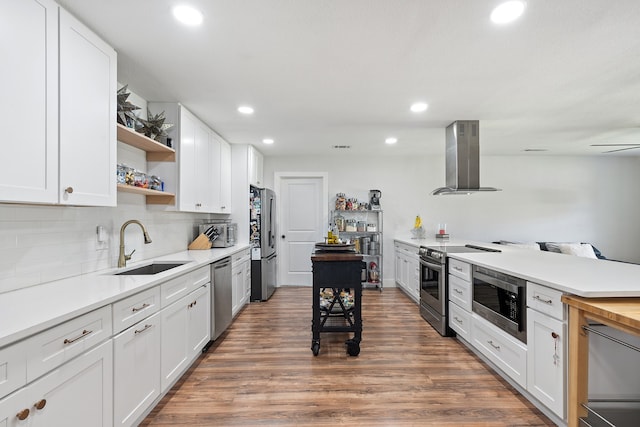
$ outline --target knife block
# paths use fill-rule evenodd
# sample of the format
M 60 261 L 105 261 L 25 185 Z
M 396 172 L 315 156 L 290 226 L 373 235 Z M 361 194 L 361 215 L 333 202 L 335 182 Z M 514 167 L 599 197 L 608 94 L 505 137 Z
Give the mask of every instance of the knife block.
M 203 233 L 202 233 L 194 239 L 188 246 L 189 251 L 190 250 L 204 250 L 211 249 L 212 244 L 208 237 Z

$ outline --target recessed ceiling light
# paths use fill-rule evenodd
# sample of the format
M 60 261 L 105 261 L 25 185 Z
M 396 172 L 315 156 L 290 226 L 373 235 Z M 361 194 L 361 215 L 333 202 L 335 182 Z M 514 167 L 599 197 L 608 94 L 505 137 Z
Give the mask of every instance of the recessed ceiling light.
M 201 12 L 194 8 L 190 6 L 186 5 L 179 5 L 173 8 L 173 14 L 176 19 L 180 22 L 186 25 L 192 26 L 196 26 L 201 24 L 203 20 L 203 16 Z
M 385 143 L 391 145 L 397 143 L 398 139 L 395 137 L 389 137 L 385 139 Z
M 502 3 L 495 8 L 494 8 L 490 16 L 491 21 L 497 24 L 504 24 L 509 23 L 515 20 L 521 16 L 524 11 L 526 2 L 522 0 L 513 0 Z
M 269 144 L 269 145 L 274 143 L 274 139 L 268 138 L 264 138 L 262 142 L 265 144 Z
M 248 106 L 241 106 L 236 110 L 241 113 L 246 115 L 250 115 L 254 113 L 254 109 L 252 107 Z
M 428 107 L 428 104 L 423 102 L 417 102 L 413 104 L 412 104 L 410 108 L 412 112 L 417 113 L 426 111 Z

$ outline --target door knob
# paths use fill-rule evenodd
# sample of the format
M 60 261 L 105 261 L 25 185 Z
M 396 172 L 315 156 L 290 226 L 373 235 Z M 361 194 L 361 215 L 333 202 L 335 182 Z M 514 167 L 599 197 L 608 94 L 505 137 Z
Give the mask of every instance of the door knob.
M 282 236 L 281 234 L 281 238 L 284 239 L 287 237 L 283 234 Z

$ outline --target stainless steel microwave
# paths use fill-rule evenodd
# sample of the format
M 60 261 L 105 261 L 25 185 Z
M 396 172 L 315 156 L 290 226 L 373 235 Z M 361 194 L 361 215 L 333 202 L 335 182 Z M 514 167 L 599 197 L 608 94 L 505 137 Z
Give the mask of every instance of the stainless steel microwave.
M 236 245 L 237 235 L 237 223 L 208 223 L 199 225 L 199 232 L 207 235 L 212 243 L 212 247 L 228 247 Z

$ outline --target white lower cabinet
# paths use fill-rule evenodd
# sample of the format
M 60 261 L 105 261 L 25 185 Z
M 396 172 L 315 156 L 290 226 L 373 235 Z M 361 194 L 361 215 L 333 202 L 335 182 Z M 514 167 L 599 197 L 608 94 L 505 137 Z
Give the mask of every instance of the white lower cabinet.
M 394 244 L 395 254 L 395 281 L 405 293 L 411 297 L 414 301 L 419 302 L 420 298 L 420 267 L 418 255 L 418 248 L 398 242 Z
M 210 311 L 210 284 L 208 283 L 161 311 L 161 391 L 166 391 L 183 373 L 197 356 L 208 341 L 210 336 L 208 316 Z
M 113 362 L 112 341 L 109 340 L 53 370 L 41 378 L 0 401 L 0 426 L 5 427 L 39 426 L 48 427 L 56 426 L 75 427 L 97 426 L 108 427 L 113 425 L 112 399 L 113 395 Z
M 542 403 L 560 417 L 564 419 L 565 409 L 564 400 L 565 394 L 566 365 L 564 348 L 566 347 L 567 325 L 561 321 L 542 314 L 532 309 L 527 309 L 527 338 L 529 347 L 527 365 L 527 390 Z
M 251 275 L 250 277 L 251 265 L 250 252 L 248 250 L 232 255 L 232 316 L 234 316 L 249 302 L 251 293 Z
M 134 424 L 160 394 L 161 379 L 160 375 L 161 325 L 160 313 L 156 313 L 134 325 L 113 338 L 114 346 L 114 426 L 129 426 Z
M 527 338 L 529 350 L 527 364 L 527 391 L 559 417 L 565 420 L 566 408 L 565 401 L 567 386 L 567 367 L 566 358 L 568 342 L 567 338 L 566 309 L 561 301 L 562 292 L 531 282 L 527 282 Z
M 522 387 L 526 388 L 527 346 L 521 342 L 474 313 L 472 313 L 472 345 L 507 375 Z

